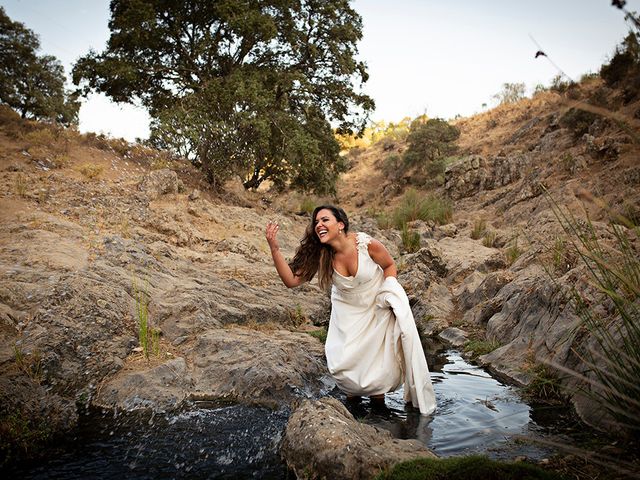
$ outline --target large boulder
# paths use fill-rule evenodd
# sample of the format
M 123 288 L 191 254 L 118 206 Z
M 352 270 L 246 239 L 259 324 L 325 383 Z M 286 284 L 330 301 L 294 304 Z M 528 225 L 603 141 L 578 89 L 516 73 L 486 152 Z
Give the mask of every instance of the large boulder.
M 175 409 L 187 398 L 211 399 L 227 399 L 244 403 L 277 407 L 290 403 L 297 398 L 317 398 L 335 385 L 328 376 L 322 343 L 309 335 L 282 330 L 262 331 L 236 327 L 222 329 L 210 329 L 194 340 L 182 346 L 186 358 L 179 357 L 147 368 L 141 368 L 133 362 L 103 384 L 94 403 L 103 406 L 127 410 L 146 409 L 161 411 Z
M 469 197 L 482 191 L 491 190 L 513 183 L 523 176 L 523 167 L 530 162 L 529 155 L 520 153 L 514 153 L 508 156 L 497 156 L 490 159 L 486 159 L 479 155 L 472 155 L 462 158 L 448 166 L 445 171 L 445 189 L 451 198 L 458 199 Z
M 295 473 L 297 478 L 316 479 L 369 479 L 396 463 L 420 457 L 436 457 L 423 444 L 416 440 L 402 440 L 393 438 L 389 432 L 357 421 L 339 401 L 333 398 L 327 397 L 317 401 L 304 401 L 292 414 L 287 425 L 281 448 L 281 455 L 288 465 Z

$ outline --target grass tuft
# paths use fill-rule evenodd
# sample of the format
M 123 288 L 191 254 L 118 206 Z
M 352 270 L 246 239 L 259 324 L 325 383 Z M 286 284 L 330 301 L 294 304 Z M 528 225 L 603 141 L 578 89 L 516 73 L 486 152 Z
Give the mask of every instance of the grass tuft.
M 474 222 L 474 225 L 470 234 L 470 237 L 475 240 L 482 238 L 485 234 L 487 230 L 487 225 L 485 219 L 479 219 Z
M 391 223 L 400 231 L 405 224 L 415 220 L 432 221 L 441 225 L 448 223 L 452 220 L 453 214 L 453 208 L 452 204 L 449 200 L 434 195 L 422 196 L 414 189 L 408 189 L 402 198 L 401 203 L 393 212 Z
M 421 246 L 421 241 L 419 232 L 409 228 L 406 224 L 403 224 L 401 232 L 401 237 L 404 250 L 409 253 L 413 253 L 418 251 Z

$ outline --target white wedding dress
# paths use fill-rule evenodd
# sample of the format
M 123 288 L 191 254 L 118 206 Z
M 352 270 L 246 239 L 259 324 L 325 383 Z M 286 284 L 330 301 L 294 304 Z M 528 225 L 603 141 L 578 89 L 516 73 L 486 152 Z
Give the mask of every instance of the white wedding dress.
M 331 296 L 332 308 L 325 350 L 329 370 L 340 389 L 348 395 L 361 395 L 368 396 L 382 394 L 396 390 L 405 383 L 404 399 L 420 409 L 421 414 L 431 414 L 435 409 L 435 397 L 425 357 L 405 292 L 394 277 L 384 278 L 381 267 L 372 260 L 368 252 L 371 236 L 360 232 L 356 236 L 358 253 L 358 266 L 355 276 L 343 276 L 334 270 Z

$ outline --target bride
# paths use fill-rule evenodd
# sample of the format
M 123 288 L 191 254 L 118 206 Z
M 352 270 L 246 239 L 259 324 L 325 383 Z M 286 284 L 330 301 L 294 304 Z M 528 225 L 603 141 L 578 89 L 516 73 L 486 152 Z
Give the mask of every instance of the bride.
M 347 214 L 342 209 L 331 205 L 322 205 L 314 210 L 311 220 L 292 261 L 288 264 L 280 250 L 277 238 L 279 224 L 272 222 L 267 223 L 266 236 L 277 272 L 285 285 L 292 288 L 312 279 L 317 273 L 320 288 L 331 289 L 331 314 L 325 349 L 328 368 L 336 383 L 350 401 L 368 395 L 373 403 L 384 403 L 384 394 L 405 386 L 404 399 L 419 408 L 422 414 L 431 414 L 435 408 L 435 398 L 423 350 L 405 292 L 396 279 L 397 269 L 391 256 L 383 244 L 364 233 L 350 233 Z

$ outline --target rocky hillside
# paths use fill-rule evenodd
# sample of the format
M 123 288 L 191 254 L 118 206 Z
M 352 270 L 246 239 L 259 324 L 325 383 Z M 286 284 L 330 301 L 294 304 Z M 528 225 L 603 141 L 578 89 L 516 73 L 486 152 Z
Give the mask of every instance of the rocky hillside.
M 195 169 L 151 150 L 117 141 L 23 121 L 2 109 L 0 128 L 0 420 L 4 454 L 14 455 L 29 444 L 72 428 L 81 406 L 170 409 L 188 398 L 224 398 L 265 405 L 290 404 L 295 397 L 318 397 L 333 386 L 326 374 L 322 343 L 304 332 L 327 323 L 329 300 L 314 284 L 287 291 L 276 276 L 262 231 L 268 219 L 275 219 L 283 226 L 280 240 L 286 255 L 291 256 L 308 220 L 298 213 L 303 196 L 245 191 L 230 183 L 222 193 L 212 193 Z M 399 232 L 379 229 L 372 213 L 395 207 L 411 178 L 390 180 L 382 175 L 380 165 L 388 153 L 405 149 L 401 142 L 385 149 L 379 143 L 351 157 L 352 168 L 340 181 L 336 200 L 352 215 L 355 229 L 368 231 L 383 241 L 397 259 L 422 335 L 439 335 L 460 346 L 469 338 L 489 338 L 500 347 L 480 359 L 516 382 L 527 384 L 535 377 L 533 366 L 546 360 L 580 370 L 580 360 L 574 352 L 580 341 L 566 336 L 579 321 L 562 300 L 540 261 L 550 257 L 549 243 L 562 234 L 544 192 L 579 216 L 588 210 L 596 222 L 606 219 L 600 204 L 582 202 L 581 190 L 588 190 L 614 208 L 637 219 L 640 196 L 640 165 L 633 131 L 638 132 L 637 102 L 620 106 L 625 126 L 609 114 L 575 120 L 575 108 L 597 95 L 613 105 L 620 94 L 593 80 L 562 94 L 550 92 L 458 121 L 460 156 L 446 168 L 445 183 L 434 191 L 453 200 L 453 223 L 440 225 L 417 221 L 411 226 L 421 234 L 422 250 L 404 254 Z M 140 346 L 139 327 L 148 315 L 151 336 L 159 335 L 147 359 Z M 569 263 L 557 272 L 560 285 L 582 279 L 578 263 Z M 481 219 L 496 238 L 488 246 L 470 233 Z M 580 412 L 594 422 L 589 403 L 574 397 Z M 517 256 L 506 255 L 517 242 Z

